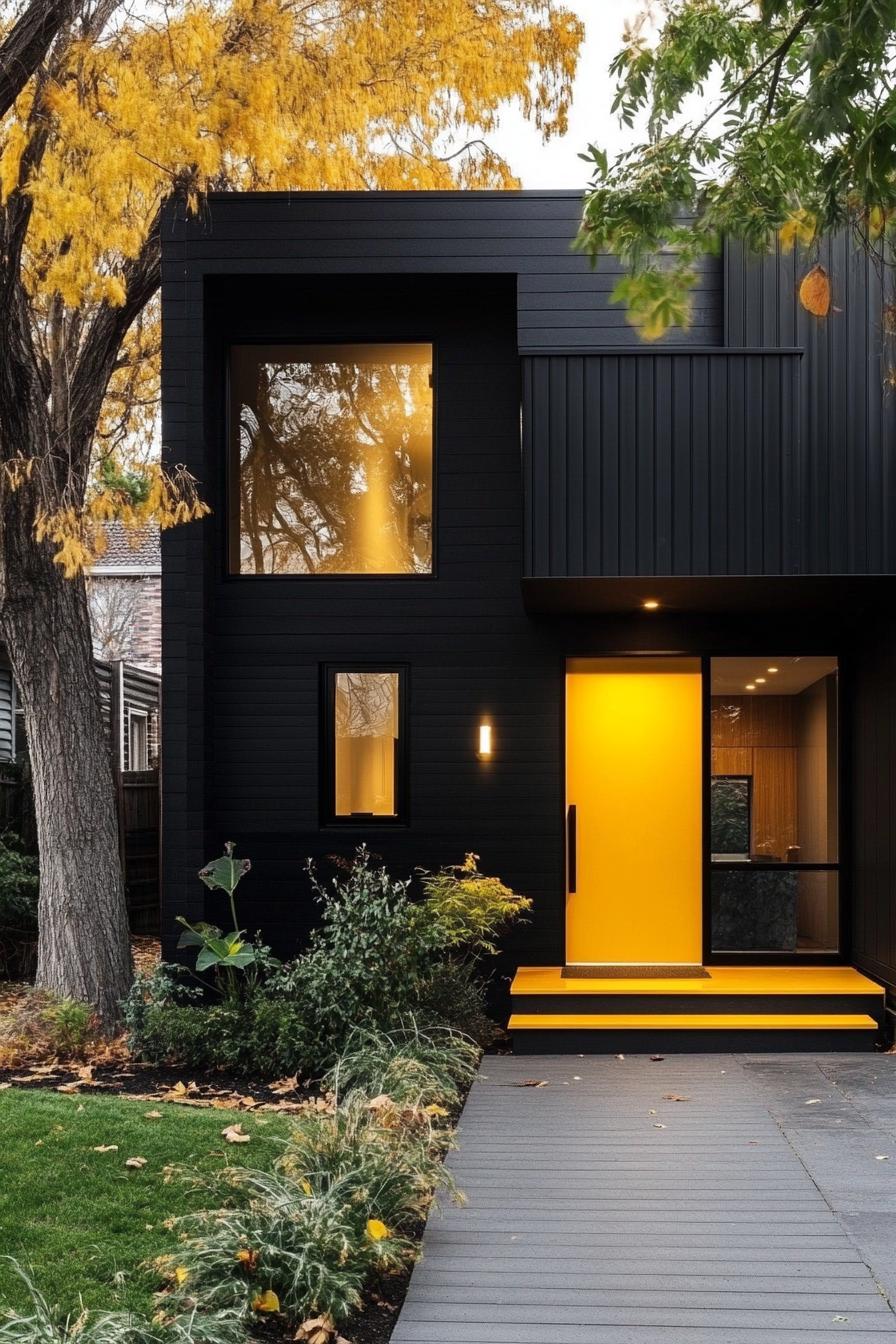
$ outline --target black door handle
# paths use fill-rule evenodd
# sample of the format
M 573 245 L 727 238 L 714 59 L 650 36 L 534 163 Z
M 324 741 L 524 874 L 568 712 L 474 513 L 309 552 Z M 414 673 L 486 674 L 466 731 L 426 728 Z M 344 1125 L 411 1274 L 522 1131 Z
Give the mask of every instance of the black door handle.
M 576 869 L 577 847 L 576 820 L 576 808 L 575 804 L 569 804 L 567 814 L 567 861 L 568 891 L 571 895 L 576 892 L 576 886 L 577 874 Z

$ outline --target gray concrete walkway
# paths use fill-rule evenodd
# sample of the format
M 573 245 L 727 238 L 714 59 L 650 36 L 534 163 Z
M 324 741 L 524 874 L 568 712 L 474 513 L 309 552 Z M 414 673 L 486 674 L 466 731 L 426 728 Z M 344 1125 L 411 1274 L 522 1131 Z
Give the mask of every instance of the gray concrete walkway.
M 711 1056 L 487 1058 L 467 1102 L 451 1164 L 468 1204 L 432 1215 L 392 1344 L 729 1344 L 809 1344 L 818 1336 L 860 1344 L 896 1342 L 896 1321 L 888 1295 L 896 1302 L 896 1056 Z

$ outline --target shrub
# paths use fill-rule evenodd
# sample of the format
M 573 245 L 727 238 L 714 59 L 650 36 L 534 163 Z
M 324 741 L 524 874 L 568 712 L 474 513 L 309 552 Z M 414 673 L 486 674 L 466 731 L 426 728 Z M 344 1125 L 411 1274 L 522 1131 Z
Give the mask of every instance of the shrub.
M 485 986 L 477 973 L 475 964 L 450 958 L 439 962 L 426 980 L 420 986 L 414 1012 L 418 1020 L 436 1026 L 452 1027 L 471 1039 L 482 1049 L 487 1048 L 495 1038 L 498 1029 L 485 1007 Z
M 444 949 L 461 949 L 475 957 L 494 954 L 496 950 L 495 939 L 502 928 L 521 917 L 531 906 L 530 900 L 513 892 L 497 878 L 484 875 L 478 871 L 478 855 L 469 852 L 461 865 L 446 867 L 435 873 L 423 873 L 422 880 L 427 920 L 436 941 Z
M 72 999 L 60 999 L 50 1003 L 43 1011 L 42 1018 L 48 1036 L 48 1053 L 67 1058 L 81 1058 L 91 1042 L 96 1036 L 98 1026 L 92 1005 Z
M 37 859 L 24 851 L 20 841 L 9 833 L 0 836 L 0 977 L 22 979 L 28 978 L 33 974 L 36 958 L 37 932 L 37 912 L 39 884 Z
M 51 1307 L 23 1269 L 13 1261 L 13 1267 L 27 1287 L 31 1300 L 31 1310 L 22 1313 L 9 1308 L 0 1320 L 0 1344 L 143 1344 L 244 1344 L 244 1328 L 237 1313 L 202 1314 L 191 1308 L 176 1316 L 150 1321 L 130 1313 L 116 1312 L 84 1313 L 63 1317 Z
M 91 1006 L 71 999 L 60 999 L 45 991 L 29 989 L 0 1020 L 0 1067 L 15 1066 L 28 1060 L 38 1058 L 81 1059 L 98 1038 L 99 1028 Z
M 440 1108 L 406 1104 L 380 1094 L 374 1096 L 356 1087 L 329 1108 L 313 1108 L 295 1121 L 283 1152 L 272 1173 L 234 1167 L 210 1184 L 206 1177 L 193 1178 L 193 1189 L 227 1197 L 223 1207 L 182 1218 L 183 1245 L 163 1263 L 177 1309 L 191 1299 L 207 1309 L 241 1312 L 247 1320 L 274 1302 L 294 1322 L 318 1313 L 340 1320 L 360 1304 L 362 1288 L 375 1272 L 399 1268 L 413 1255 L 413 1236 L 439 1187 L 455 1192 L 451 1178 L 440 1159 L 447 1144 Z M 399 1055 L 390 1062 L 388 1040 L 365 1041 L 366 1059 L 377 1058 L 373 1079 L 400 1078 Z M 424 1037 L 409 1032 L 421 1054 Z M 342 1061 L 344 1077 L 352 1070 L 349 1059 Z M 452 1056 L 464 1053 L 452 1042 Z M 441 1047 L 431 1041 L 430 1054 Z
M 421 1029 L 412 1021 L 389 1034 L 359 1028 L 352 1032 L 340 1058 L 324 1079 L 324 1085 L 338 1096 L 361 1090 L 374 1097 L 385 1094 L 402 1107 L 456 1106 L 474 1077 L 479 1055 L 477 1045 L 458 1032 L 445 1028 Z
M 393 879 L 385 869 L 372 867 L 368 852 L 362 846 L 346 875 L 325 885 L 319 881 L 313 865 L 308 866 L 314 892 L 321 907 L 321 924 L 312 932 L 308 951 L 270 980 L 267 991 L 271 996 L 290 997 L 302 1006 L 310 1061 L 316 1070 L 332 1063 L 356 1025 L 395 1026 L 412 1011 L 435 954 L 423 907 L 409 900 L 409 882 Z

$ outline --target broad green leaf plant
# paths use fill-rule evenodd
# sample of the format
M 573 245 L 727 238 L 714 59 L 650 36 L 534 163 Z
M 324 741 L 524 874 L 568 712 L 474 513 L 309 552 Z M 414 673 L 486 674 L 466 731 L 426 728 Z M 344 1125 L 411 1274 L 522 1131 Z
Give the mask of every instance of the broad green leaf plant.
M 245 858 L 236 859 L 234 842 L 227 841 L 223 855 L 207 864 L 197 875 L 210 890 L 227 892 L 233 928 L 226 932 L 217 926 L 204 922 L 190 923 L 184 916 L 178 916 L 177 921 L 185 930 L 178 942 L 178 948 L 198 947 L 195 969 L 197 973 L 212 971 L 223 983 L 224 997 L 233 997 L 237 989 L 237 972 L 243 971 L 259 962 L 260 951 L 248 937 L 246 931 L 240 928 L 235 899 L 236 888 L 241 880 L 251 869 L 251 861 Z
M 892 288 L 896 258 L 896 0 L 661 0 L 648 6 L 625 31 L 624 44 L 609 68 L 617 81 L 613 109 L 624 126 L 644 131 L 639 141 L 612 159 L 596 144 L 581 155 L 592 171 L 577 245 L 595 258 L 602 250 L 616 254 L 628 270 L 614 292 L 645 339 L 658 339 L 674 324 L 687 326 L 698 257 L 717 250 L 724 235 L 736 236 L 758 251 L 777 236 L 783 248 L 802 247 L 812 282 L 800 299 L 819 318 L 828 312 L 827 278 L 812 251 L 822 233 L 848 227 L 860 246 L 872 252 L 884 283 Z

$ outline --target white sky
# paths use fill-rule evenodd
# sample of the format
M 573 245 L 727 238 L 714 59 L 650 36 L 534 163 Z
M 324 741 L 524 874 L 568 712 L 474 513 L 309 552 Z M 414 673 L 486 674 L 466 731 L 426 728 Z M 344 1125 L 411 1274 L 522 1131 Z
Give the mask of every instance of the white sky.
M 583 189 L 589 180 L 588 165 L 576 157 L 593 141 L 610 152 L 610 159 L 632 133 L 619 127 L 616 117 L 609 114 L 615 85 L 608 73 L 608 66 L 621 45 L 623 25 L 643 8 L 643 0 L 559 0 L 568 8 L 578 13 L 585 23 L 585 38 L 581 52 L 567 134 L 543 144 L 536 129 L 514 108 L 504 114 L 502 127 L 488 136 L 489 142 L 507 160 L 526 188 L 556 188 Z

